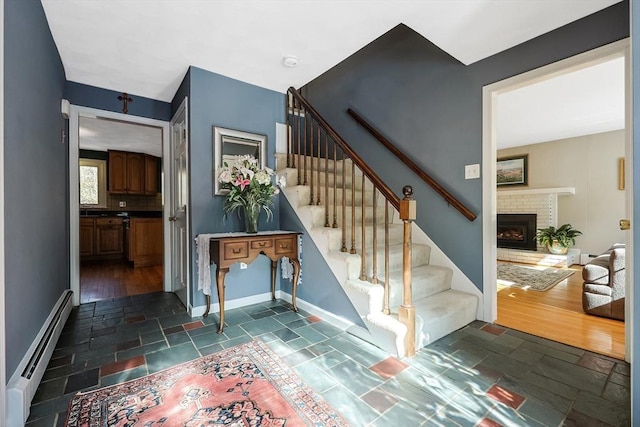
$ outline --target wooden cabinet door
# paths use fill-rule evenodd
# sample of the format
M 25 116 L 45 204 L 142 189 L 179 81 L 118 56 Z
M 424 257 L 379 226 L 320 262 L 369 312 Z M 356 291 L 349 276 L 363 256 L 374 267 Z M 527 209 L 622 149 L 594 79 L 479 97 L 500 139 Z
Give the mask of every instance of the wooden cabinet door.
M 145 172 L 144 155 L 137 153 L 128 153 L 127 158 L 127 194 L 145 194 Z
M 108 184 L 109 192 L 122 194 L 127 193 L 127 153 L 118 151 L 109 151 L 108 178 Z
M 124 229 L 123 228 L 122 219 L 111 218 L 113 219 L 96 219 L 96 255 L 118 254 L 122 254 L 124 249 L 123 244 L 124 237 L 123 236 Z
M 80 238 L 79 251 L 81 257 L 90 256 L 94 255 L 94 226 L 95 222 L 93 218 L 80 218 L 79 234 Z
M 157 157 L 149 155 L 145 155 L 144 159 L 145 171 L 145 194 L 150 195 L 156 195 L 159 190 L 158 174 L 159 160 Z
M 134 267 L 145 266 L 158 265 L 162 264 L 163 258 L 163 230 L 161 218 L 131 218 L 129 234 L 130 246 L 130 260 L 134 262 Z

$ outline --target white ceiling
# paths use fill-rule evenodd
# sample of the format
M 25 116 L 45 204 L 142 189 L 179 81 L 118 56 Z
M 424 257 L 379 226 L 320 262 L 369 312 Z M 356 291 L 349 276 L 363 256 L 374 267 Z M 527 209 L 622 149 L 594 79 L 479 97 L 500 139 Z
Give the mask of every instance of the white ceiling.
M 497 102 L 497 148 L 499 149 L 550 141 L 622 129 L 625 127 L 625 64 L 624 57 L 613 60 L 582 69 L 499 95 Z
M 463 63 L 470 64 L 614 4 L 621 0 L 386 0 L 372 1 L 350 0 L 164 0 L 41 0 L 68 80 L 163 101 L 171 100 L 190 65 L 284 93 L 289 86 L 301 87 L 400 23 L 407 25 Z M 295 68 L 283 65 L 283 56 L 296 55 L 299 63 Z
M 117 150 L 144 153 L 150 154 L 158 157 L 162 157 L 162 128 L 129 123 L 107 119 L 97 118 L 80 117 L 79 124 L 79 148 L 84 149 L 98 151 Z

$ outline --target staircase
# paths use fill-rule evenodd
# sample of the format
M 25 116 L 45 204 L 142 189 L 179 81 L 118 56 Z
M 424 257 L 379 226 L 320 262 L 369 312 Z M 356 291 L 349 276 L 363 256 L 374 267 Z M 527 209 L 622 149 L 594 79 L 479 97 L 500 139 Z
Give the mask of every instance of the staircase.
M 387 198 L 389 191 L 379 179 L 357 156 L 339 137 L 299 94 L 290 89 L 288 117 L 289 123 L 289 153 L 277 153 L 277 174 L 286 178 L 286 185 L 283 192 L 359 314 L 367 328 L 353 327 L 350 332 L 399 357 L 410 356 L 419 348 L 461 328 L 476 319 L 478 300 L 476 295 L 452 289 L 452 269 L 430 263 L 431 249 L 428 245 L 413 243 L 411 239 L 412 221 L 415 217 L 415 204 L 410 187 L 405 187 L 403 200 Z

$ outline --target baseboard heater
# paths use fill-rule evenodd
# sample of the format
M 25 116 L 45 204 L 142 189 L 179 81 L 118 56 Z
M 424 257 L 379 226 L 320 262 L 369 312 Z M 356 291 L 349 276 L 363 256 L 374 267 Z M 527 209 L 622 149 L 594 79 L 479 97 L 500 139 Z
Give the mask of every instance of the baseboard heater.
M 66 289 L 60 297 L 37 336 L 9 381 L 7 388 L 7 409 L 8 427 L 23 426 L 29 415 L 31 402 L 36 392 L 60 335 L 72 308 L 72 291 Z

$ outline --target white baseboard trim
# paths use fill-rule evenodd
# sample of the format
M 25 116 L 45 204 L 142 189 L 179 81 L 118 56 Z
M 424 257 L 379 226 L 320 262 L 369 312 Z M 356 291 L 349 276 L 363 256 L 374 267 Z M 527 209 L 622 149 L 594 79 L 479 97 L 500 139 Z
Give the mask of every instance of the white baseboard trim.
M 55 305 L 23 358 L 11 377 L 7 386 L 7 427 L 23 426 L 29 415 L 31 401 L 36 392 L 54 350 L 59 337 L 72 309 L 72 290 L 65 290 Z
M 225 310 L 230 310 L 236 308 L 244 307 L 250 305 L 270 301 L 271 299 L 271 292 L 264 293 L 231 300 L 225 300 Z M 189 313 L 191 317 L 200 317 L 206 312 L 206 305 L 194 306 L 189 305 Z M 209 313 L 215 313 L 219 312 L 220 306 L 218 302 L 214 303 L 212 301 Z M 276 298 L 278 298 L 278 291 L 276 291 Z
M 348 320 L 305 301 L 297 297 L 297 307 L 319 317 L 333 326 L 344 331 L 356 324 Z M 239 308 L 259 303 L 271 301 L 271 293 L 268 292 L 247 297 L 225 301 L 225 310 L 230 310 L 235 308 Z M 206 305 L 200 306 L 189 306 L 189 313 L 191 317 L 201 317 L 206 310 Z M 276 298 L 292 303 L 292 296 L 286 292 L 279 290 L 276 293 Z M 219 312 L 219 303 L 211 303 L 210 313 L 215 313 Z
M 355 325 L 353 322 L 335 314 L 318 307 L 299 298 L 296 298 L 296 304 L 299 309 L 302 309 L 320 318 L 335 327 L 344 331 Z M 292 296 L 286 292 L 282 291 L 279 291 L 279 298 L 291 303 L 292 299 Z

